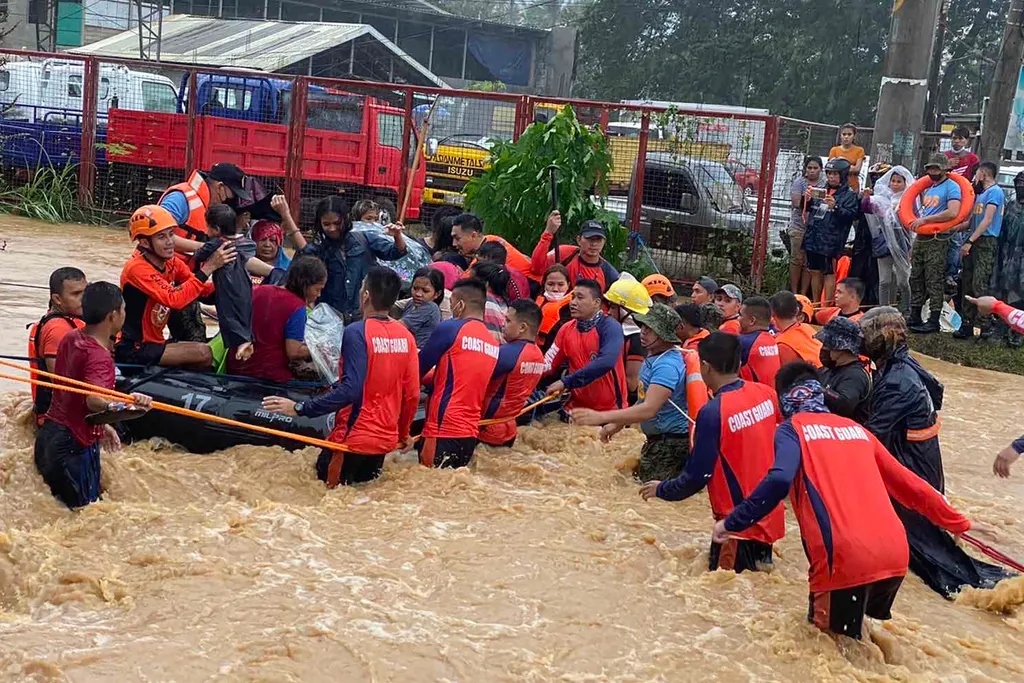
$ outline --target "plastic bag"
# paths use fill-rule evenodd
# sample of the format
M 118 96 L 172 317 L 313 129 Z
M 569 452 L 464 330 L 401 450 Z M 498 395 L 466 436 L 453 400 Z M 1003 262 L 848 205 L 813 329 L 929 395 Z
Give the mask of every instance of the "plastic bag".
M 432 258 L 428 249 L 422 244 L 406 234 L 405 238 L 406 248 L 406 255 L 396 260 L 392 261 L 377 259 L 378 264 L 396 271 L 405 283 L 411 283 L 414 274 L 418 269 L 432 264 Z M 371 232 L 384 237 L 393 243 L 393 238 L 384 231 L 383 226 L 377 223 L 372 223 L 361 221 L 354 221 L 352 230 L 358 232 Z
M 335 383 L 339 377 L 339 363 L 344 325 L 341 316 L 329 305 L 325 303 L 319 303 L 308 313 L 305 331 L 305 342 L 310 352 L 314 364 L 321 379 L 327 383 Z
M 956 332 L 961 326 L 962 320 L 960 315 L 949 301 L 945 301 L 943 305 L 940 320 L 940 330 L 947 333 Z M 930 314 L 930 305 L 927 301 L 922 309 L 922 319 L 927 320 Z

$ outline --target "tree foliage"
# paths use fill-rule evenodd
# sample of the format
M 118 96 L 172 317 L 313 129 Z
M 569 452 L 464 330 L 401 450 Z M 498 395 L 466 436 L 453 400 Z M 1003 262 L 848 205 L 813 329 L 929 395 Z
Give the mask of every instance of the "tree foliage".
M 613 100 L 639 98 L 758 107 L 793 117 L 834 123 L 850 119 L 869 126 L 874 114 L 890 24 L 892 3 L 878 0 L 595 0 L 580 19 L 579 89 L 582 96 Z M 959 0 L 950 3 L 940 72 L 942 84 L 937 104 L 940 111 L 978 110 L 989 83 L 1009 0 Z
M 625 250 L 626 232 L 614 214 L 604 210 L 591 200 L 592 193 L 605 197 L 612 158 L 606 138 L 596 128 L 580 125 L 571 106 L 567 106 L 547 123 L 534 123 L 515 141 L 492 140 L 488 168 L 482 175 L 470 181 L 465 188 L 467 208 L 481 218 L 488 232 L 502 236 L 527 253 L 531 253 L 544 227 L 551 208 L 549 165 L 557 166 L 557 185 L 558 207 L 563 217 L 563 226 L 559 233 L 560 243 L 565 244 L 577 234 L 580 226 L 586 220 L 597 219 L 607 227 L 609 236 L 604 255 L 618 266 Z

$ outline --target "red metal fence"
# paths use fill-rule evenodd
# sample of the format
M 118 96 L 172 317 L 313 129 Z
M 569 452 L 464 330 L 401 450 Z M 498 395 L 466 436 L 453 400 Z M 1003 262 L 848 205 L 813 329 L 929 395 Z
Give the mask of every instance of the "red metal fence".
M 631 105 L 197 67 L 173 64 L 8 50 L 0 52 L 0 161 L 4 170 L 0 195 L 22 196 L 12 190 L 39 181 L 41 168 L 72 178 L 80 206 L 122 214 L 157 200 L 168 186 L 218 162 L 235 162 L 272 193 L 284 193 L 300 226 L 311 227 L 315 202 L 329 194 L 373 200 L 394 212 L 400 211 L 408 194 L 407 220 L 427 223 L 442 207 L 461 207 L 464 182 L 484 171 L 491 138 L 517 139 L 529 125 L 571 105 L 581 121 L 606 131 L 613 160 L 607 197 L 597 197 L 634 235 L 632 253 L 651 257 L 660 271 L 681 281 L 712 273 L 728 281 L 759 282 L 774 234 L 769 229 L 782 130 L 776 117 Z M 416 134 L 432 107 L 431 134 L 421 142 Z M 417 151 L 424 154 L 415 174 L 409 175 Z

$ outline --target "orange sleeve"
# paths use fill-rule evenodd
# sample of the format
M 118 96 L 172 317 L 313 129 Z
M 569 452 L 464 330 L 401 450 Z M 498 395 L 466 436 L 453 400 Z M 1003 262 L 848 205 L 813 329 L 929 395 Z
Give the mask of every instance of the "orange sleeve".
M 829 159 L 830 159 L 842 156 L 841 151 L 841 147 L 833 146 L 829 151 Z
M 174 310 L 181 310 L 200 297 L 212 291 L 212 283 L 204 283 L 191 273 L 183 262 L 175 258 L 168 262 L 167 266 L 171 276 L 181 280 L 181 284 L 175 285 L 143 259 L 130 261 L 122 275 L 122 284 L 130 284 L 155 301 Z
M 889 495 L 903 506 L 916 511 L 924 516 L 934 524 L 954 533 L 962 533 L 970 529 L 970 521 L 962 515 L 946 501 L 945 497 L 924 480 L 898 462 L 874 436 L 869 434 L 874 443 L 874 449 L 876 462 Z
M 408 354 L 408 364 L 402 380 L 402 402 L 398 428 L 400 441 L 408 438 L 418 405 L 420 392 L 418 356 L 414 351 Z M 410 336 L 410 349 L 415 349 L 415 340 Z
M 554 263 L 554 255 L 548 255 L 553 236 L 545 230 L 540 236 L 532 254 L 531 263 L 531 270 L 536 274 L 542 277 L 547 268 Z
M 63 319 L 55 318 L 49 321 L 44 327 L 41 337 L 41 348 L 37 351 L 43 358 L 55 358 L 57 354 L 60 343 L 66 334 L 72 330 Z

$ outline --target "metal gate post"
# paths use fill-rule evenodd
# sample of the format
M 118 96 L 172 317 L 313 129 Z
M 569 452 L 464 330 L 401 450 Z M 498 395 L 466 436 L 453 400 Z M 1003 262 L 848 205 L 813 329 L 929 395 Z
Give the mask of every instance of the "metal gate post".
M 99 66 L 97 58 L 91 57 L 85 59 L 83 78 L 83 99 L 78 196 L 80 204 L 84 207 L 89 207 L 93 205 L 96 171 L 96 137 L 98 106 L 97 100 L 98 94 Z
M 633 192 L 632 210 L 630 218 L 630 231 L 636 233 L 640 232 L 641 211 L 643 203 L 644 180 L 650 123 L 650 113 L 645 111 L 642 115 L 641 128 L 634 174 L 635 182 L 631 185 L 635 188 Z
M 304 77 L 297 77 L 293 84 L 288 143 L 288 153 L 285 171 L 286 180 L 285 187 L 285 194 L 295 220 L 299 224 L 301 213 L 301 179 L 303 167 L 305 133 L 308 108 L 308 80 Z
M 414 179 L 409 179 L 411 136 L 414 132 L 412 124 L 413 120 L 413 91 L 409 88 L 405 93 L 401 164 L 401 169 L 399 178 L 398 197 L 401 201 L 405 196 L 407 182 L 414 182 Z M 416 137 L 417 145 L 422 148 L 426 141 L 421 141 Z M 424 148 L 424 155 L 427 153 Z
M 196 139 L 199 132 L 196 125 L 197 119 L 197 74 L 193 69 L 189 74 L 188 82 L 187 125 L 185 155 L 185 177 L 197 168 L 197 148 Z

